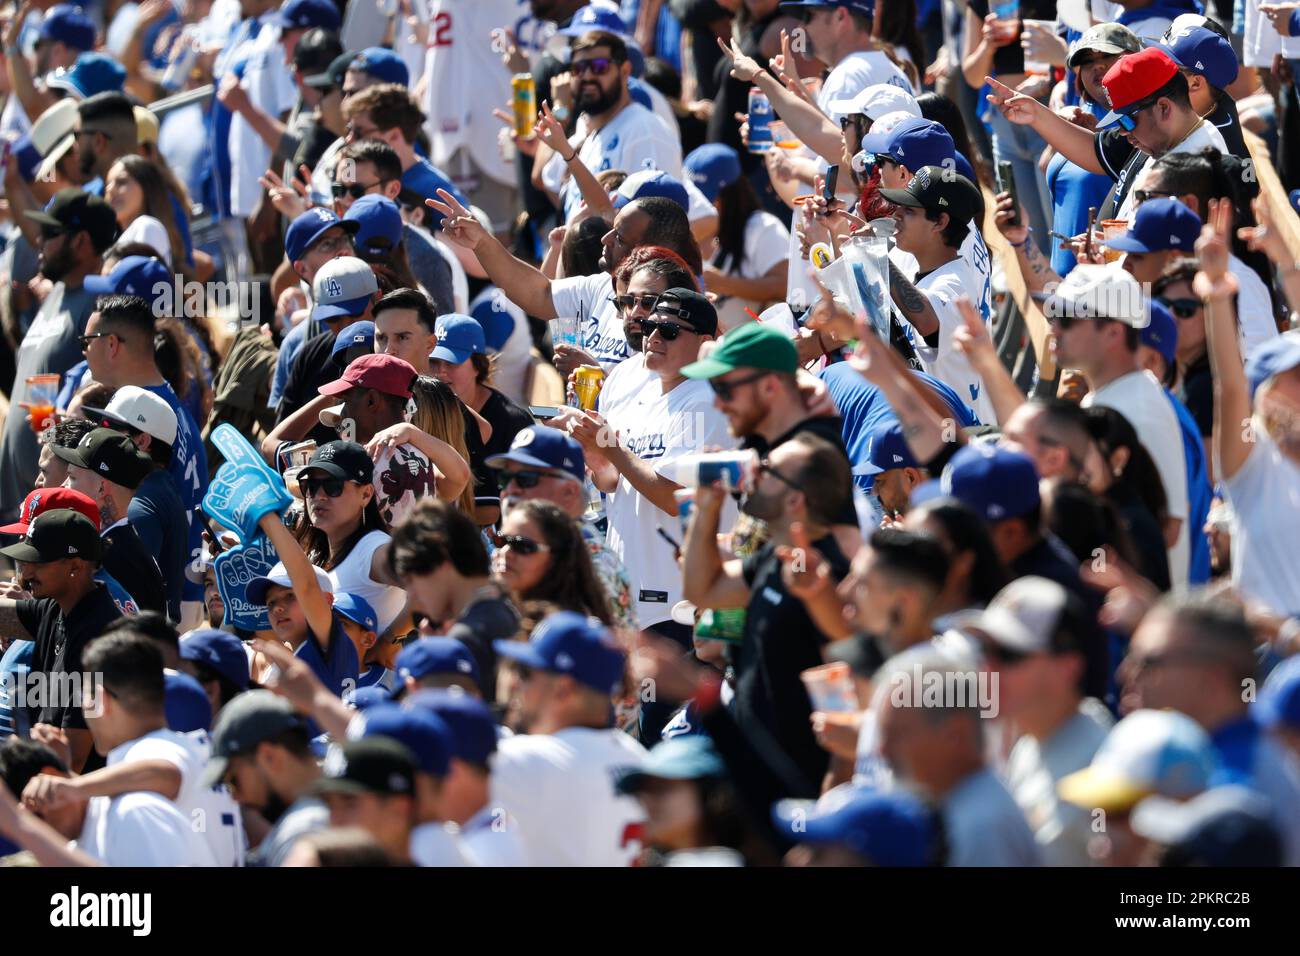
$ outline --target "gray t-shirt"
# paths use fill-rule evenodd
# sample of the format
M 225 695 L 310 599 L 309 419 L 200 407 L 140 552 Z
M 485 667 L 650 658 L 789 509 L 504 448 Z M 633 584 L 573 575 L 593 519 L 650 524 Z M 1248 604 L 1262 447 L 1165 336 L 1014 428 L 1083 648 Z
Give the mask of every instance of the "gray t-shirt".
M 281 867 L 293 845 L 301 837 L 309 833 L 325 829 L 329 826 L 329 812 L 323 802 L 313 797 L 304 797 L 294 802 L 283 814 L 255 851 L 249 854 L 248 860 L 249 866 Z
M 437 314 L 441 316 L 455 311 L 453 285 L 451 268 L 444 257 L 432 245 L 431 241 L 409 225 L 403 225 L 403 240 L 412 274 L 428 293 L 434 304 Z
M 1056 784 L 1063 777 L 1090 765 L 1094 755 L 1113 724 L 1113 718 L 1101 703 L 1093 699 L 1084 699 L 1075 714 L 1043 741 L 1027 735 L 1018 739 L 1010 750 L 1004 775 L 1009 789 L 1022 810 L 1048 865 L 1059 866 L 1082 866 L 1095 864 L 1086 851 L 1091 837 L 1090 818 L 1084 809 L 1062 800 L 1057 795 Z
M 96 297 L 80 288 L 68 290 L 61 281 L 53 286 L 25 335 L 17 353 L 15 381 L 10 396 L 10 412 L 5 423 L 3 437 L 0 441 L 0 519 L 13 521 L 26 494 L 32 490 L 38 473 L 39 443 L 19 402 L 28 401 L 27 377 L 45 373 L 64 374 L 83 357 L 77 337 L 84 333 L 87 320 L 94 309 Z
M 989 769 L 985 768 L 970 775 L 952 790 L 943 801 L 941 807 L 949 848 L 948 867 L 1042 866 L 1041 854 L 1022 812 L 1006 788 Z

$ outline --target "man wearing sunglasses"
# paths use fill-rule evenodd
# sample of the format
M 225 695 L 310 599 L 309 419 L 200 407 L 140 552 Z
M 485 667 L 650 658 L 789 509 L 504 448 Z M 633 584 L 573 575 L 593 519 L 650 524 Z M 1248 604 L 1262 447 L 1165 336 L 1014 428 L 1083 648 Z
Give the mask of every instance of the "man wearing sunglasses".
M 65 373 L 81 359 L 79 339 L 95 306 L 95 296 L 82 287 L 86 276 L 100 273 L 103 254 L 120 234 L 114 211 L 101 199 L 78 189 L 61 190 L 42 211 L 26 211 L 24 216 L 39 226 L 39 268 L 42 275 L 54 283 L 28 328 L 15 357 L 16 371 L 9 402 L 15 411 L 7 416 L 0 446 L 0 519 L 14 520 L 24 497 L 36 483 L 39 448 L 37 438 L 19 404 L 29 400 L 26 382 L 30 376 L 45 373 Z
M 574 519 L 580 519 L 587 510 L 585 479 L 585 457 L 581 445 L 562 431 L 543 425 L 533 425 L 517 433 L 509 452 L 485 459 L 486 466 L 499 470 L 503 517 L 517 502 L 539 500 L 553 503 Z M 577 520 L 596 572 L 604 587 L 617 625 L 634 630 L 638 627 L 628 574 L 622 562 L 591 522 Z

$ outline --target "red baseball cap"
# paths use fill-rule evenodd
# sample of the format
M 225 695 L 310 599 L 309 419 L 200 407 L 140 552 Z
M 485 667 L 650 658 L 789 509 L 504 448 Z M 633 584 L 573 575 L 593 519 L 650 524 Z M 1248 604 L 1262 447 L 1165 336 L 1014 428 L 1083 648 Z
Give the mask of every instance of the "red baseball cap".
M 1141 51 L 1123 56 L 1107 71 L 1102 80 L 1111 102 L 1111 111 L 1098 122 L 1097 129 L 1103 129 L 1116 123 L 1120 114 L 1128 115 L 1131 107 L 1150 97 L 1168 83 L 1179 72 L 1179 67 L 1164 49 L 1157 47 L 1149 47 Z
M 371 388 L 390 395 L 405 398 L 411 398 L 411 386 L 417 375 L 415 368 L 409 363 L 395 356 L 384 354 L 368 354 L 356 358 L 348 365 L 341 378 L 322 386 L 318 390 L 321 395 L 340 395 L 354 387 Z
M 80 513 L 89 519 L 97 531 L 100 529 L 101 518 L 98 506 L 90 497 L 81 492 L 61 487 L 35 489 L 27 495 L 22 505 L 18 522 L 0 527 L 0 533 L 11 534 L 26 534 L 32 521 L 44 511 L 57 509 L 69 509 Z

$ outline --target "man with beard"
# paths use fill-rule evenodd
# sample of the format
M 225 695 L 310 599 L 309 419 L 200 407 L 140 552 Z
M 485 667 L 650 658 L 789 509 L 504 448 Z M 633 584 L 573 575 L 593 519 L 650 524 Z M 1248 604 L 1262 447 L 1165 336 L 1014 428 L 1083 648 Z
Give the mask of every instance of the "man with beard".
M 35 485 L 39 450 L 37 438 L 20 403 L 29 402 L 27 379 L 35 374 L 67 372 L 81 357 L 80 339 L 95 305 L 95 297 L 82 288 L 85 276 L 100 273 L 103 253 L 111 246 L 119 232 L 114 211 L 102 200 L 79 189 L 60 190 L 44 211 L 24 213 L 40 226 L 40 272 L 54 283 L 20 344 L 9 409 L 0 446 L 0 518 L 14 520 L 23 497 Z
M 788 557 L 798 541 L 816 550 L 836 583 L 846 575 L 850 565 L 830 532 L 832 520 L 851 500 L 851 471 L 843 453 L 829 442 L 810 433 L 802 433 L 773 449 L 761 463 L 753 487 L 742 502 L 742 512 L 767 522 L 772 538 L 747 559 L 723 561 L 716 540 L 725 491 L 718 485 L 696 489 L 696 511 L 687 536 L 683 568 L 683 597 L 700 608 L 747 608 L 744 636 L 733 655 L 736 678 L 733 712 L 741 727 L 763 728 L 776 742 L 802 775 L 803 791 L 790 796 L 816 798 L 828 766 L 828 753 L 817 744 L 810 722 L 812 708 L 799 673 L 821 664 L 826 637 L 810 617 L 803 602 L 788 589 L 782 574 L 781 553 Z
M 567 152 L 552 154 L 545 144 L 540 145 L 535 168 L 540 170 L 540 183 L 550 192 L 559 196 L 566 222 L 574 216 L 581 206 L 581 191 L 568 169 L 577 160 L 594 173 L 611 168 L 632 172 L 644 169 L 658 169 L 680 180 L 682 175 L 682 156 L 677 130 L 668 130 L 651 110 L 633 101 L 627 86 L 632 70 L 626 43 L 617 35 L 603 31 L 593 31 L 582 36 L 572 44 L 569 71 L 573 78 L 575 104 L 581 115 L 576 125 L 574 141 L 580 141 L 580 147 L 569 147 Z
M 211 756 L 203 780 L 208 787 L 224 783 L 245 812 L 254 811 L 274 826 L 248 858 L 249 865 L 280 866 L 297 838 L 328 826 L 330 817 L 323 803 L 307 792 L 322 774 L 311 749 L 307 720 L 295 711 L 288 701 L 266 690 L 252 690 L 236 697 L 222 709 L 212 733 Z
M 78 170 L 84 181 L 105 178 L 111 166 L 120 158 L 137 153 L 138 143 L 134 108 L 124 93 L 106 92 L 89 97 L 79 104 L 74 145 L 77 155 Z

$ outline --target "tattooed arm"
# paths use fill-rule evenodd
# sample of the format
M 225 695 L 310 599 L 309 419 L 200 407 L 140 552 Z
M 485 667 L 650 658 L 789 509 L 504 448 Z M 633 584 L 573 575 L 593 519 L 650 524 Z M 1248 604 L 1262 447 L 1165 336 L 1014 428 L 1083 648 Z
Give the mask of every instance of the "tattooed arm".
M 1029 292 L 1034 293 L 1043 292 L 1047 286 L 1060 282 L 1061 278 L 1052 268 L 1049 261 L 1042 253 L 1034 242 L 1027 240 L 1018 246 L 1014 246 L 1022 274 Z
M 909 323 L 923 336 L 932 336 L 939 330 L 939 319 L 926 295 L 904 276 L 892 259 L 889 263 L 889 284 L 891 297 Z

